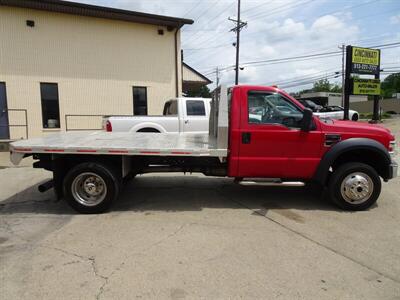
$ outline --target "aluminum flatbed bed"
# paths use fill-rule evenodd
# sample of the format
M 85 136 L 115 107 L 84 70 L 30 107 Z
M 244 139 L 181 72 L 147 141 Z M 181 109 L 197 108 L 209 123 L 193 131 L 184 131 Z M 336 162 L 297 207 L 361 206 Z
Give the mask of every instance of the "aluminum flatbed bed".
M 142 155 L 165 156 L 194 156 L 227 157 L 227 149 L 218 149 L 216 145 L 216 140 L 211 137 L 207 134 L 183 133 L 148 133 L 112 132 L 97 131 L 95 132 L 72 132 L 52 134 L 47 136 L 13 142 L 10 146 L 10 150 L 14 157 L 13 162 L 17 164 L 24 154 L 46 153 L 69 154 L 95 154 L 118 155 Z

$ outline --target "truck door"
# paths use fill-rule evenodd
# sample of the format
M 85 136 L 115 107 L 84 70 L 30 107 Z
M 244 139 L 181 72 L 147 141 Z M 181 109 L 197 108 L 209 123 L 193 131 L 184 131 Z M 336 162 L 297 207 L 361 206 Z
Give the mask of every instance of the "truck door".
M 5 83 L 4 82 L 0 82 L 0 139 L 9 139 L 9 124 L 7 106 L 6 94 L 6 90 Z
M 204 100 L 185 100 L 186 108 L 183 114 L 183 132 L 197 132 L 208 133 L 209 120 L 207 111 L 208 107 L 206 107 Z
M 300 130 L 300 125 L 303 115 L 302 110 L 298 107 L 289 99 L 282 94 L 268 91 L 251 90 L 242 92 L 248 94 L 243 97 L 242 111 L 247 112 L 241 114 L 240 126 L 241 136 L 239 151 L 238 177 L 257 177 L 280 178 L 311 178 L 318 163 L 321 149 L 321 135 L 319 131 L 305 132 Z

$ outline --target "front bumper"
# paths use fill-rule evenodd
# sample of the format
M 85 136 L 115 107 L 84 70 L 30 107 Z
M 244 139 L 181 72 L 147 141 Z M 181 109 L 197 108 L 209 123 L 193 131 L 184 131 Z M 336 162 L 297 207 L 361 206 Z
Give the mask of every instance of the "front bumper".
M 387 179 L 392 179 L 398 176 L 398 166 L 397 162 L 394 161 L 393 160 L 389 166 L 389 178 Z

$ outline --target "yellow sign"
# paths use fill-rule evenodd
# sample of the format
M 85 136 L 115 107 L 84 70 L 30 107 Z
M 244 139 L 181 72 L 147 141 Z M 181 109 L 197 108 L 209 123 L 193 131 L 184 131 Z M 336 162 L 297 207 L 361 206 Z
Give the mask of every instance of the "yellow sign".
M 379 50 L 365 48 L 353 47 L 352 50 L 352 63 L 355 63 L 373 65 L 378 66 L 379 64 Z
M 354 78 L 353 81 L 353 94 L 356 95 L 380 95 L 380 80 L 378 79 L 362 79 Z

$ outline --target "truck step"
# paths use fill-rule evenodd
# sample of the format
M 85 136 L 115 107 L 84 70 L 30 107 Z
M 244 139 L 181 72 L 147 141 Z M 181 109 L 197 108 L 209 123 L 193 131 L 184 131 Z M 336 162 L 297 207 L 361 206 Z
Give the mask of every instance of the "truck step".
M 241 180 L 236 182 L 239 184 L 245 186 L 278 186 L 297 187 L 301 187 L 305 185 L 305 183 L 304 182 L 296 181 L 283 181 L 278 178 L 244 178 Z

